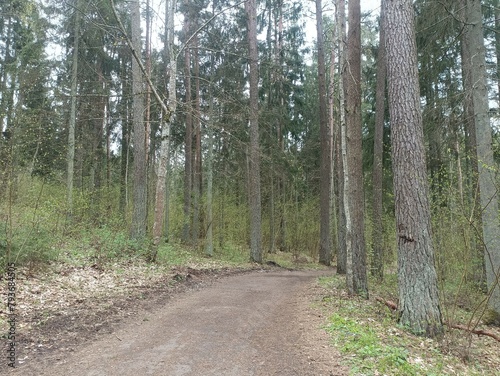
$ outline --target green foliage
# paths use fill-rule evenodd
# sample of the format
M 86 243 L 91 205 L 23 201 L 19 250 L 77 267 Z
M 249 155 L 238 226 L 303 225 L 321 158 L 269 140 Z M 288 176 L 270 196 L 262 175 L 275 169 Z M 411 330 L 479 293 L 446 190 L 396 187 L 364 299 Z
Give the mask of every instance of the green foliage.
M 159 247 L 157 257 L 157 261 L 160 265 L 175 266 L 182 266 L 187 264 L 195 259 L 196 254 L 188 249 L 180 246 L 176 246 L 171 244 L 165 244 Z
M 131 239 L 125 231 L 111 228 L 112 227 L 104 226 L 99 228 L 93 229 L 84 235 L 84 244 L 87 244 L 93 250 L 95 258 L 99 260 L 108 260 L 116 258 L 137 256 L 141 256 L 144 252 L 143 248 L 139 242 Z
M 370 326 L 368 323 L 360 322 L 350 318 L 345 317 L 339 314 L 333 314 L 329 319 L 329 323 L 326 328 L 332 335 L 335 339 L 335 344 L 343 353 L 351 355 L 353 360 L 353 367 L 352 371 L 357 374 L 377 374 L 378 371 L 383 374 L 400 375 L 418 375 L 418 369 L 407 361 L 408 354 L 407 350 L 399 344 L 391 345 L 385 343 Z
M 232 244 L 226 244 L 225 246 L 220 248 L 215 251 L 215 257 L 228 262 L 238 264 L 243 264 L 249 261 L 248 253 L 247 249 L 240 246 L 230 245 Z
M 328 318 L 325 329 L 331 336 L 332 343 L 344 356 L 351 369 L 352 375 L 452 375 L 461 374 L 474 375 L 478 374 L 491 375 L 496 374 L 494 370 L 488 370 L 484 363 L 475 362 L 469 357 L 465 363 L 464 353 L 469 354 L 467 349 L 470 344 L 464 338 L 463 332 L 446 332 L 444 339 L 427 339 L 411 334 L 397 324 L 396 318 L 386 306 L 376 301 L 353 298 L 345 296 L 346 285 L 344 276 L 320 277 L 319 282 L 328 292 L 322 299 L 321 305 Z M 395 274 L 387 274 L 383 282 L 371 284 L 371 296 L 383 296 L 384 299 L 397 301 L 397 278 Z
M 3 225 L 0 229 L 0 264 L 5 265 L 10 262 L 19 265 L 28 265 L 33 266 L 46 263 L 57 258 L 58 253 L 56 249 L 53 236 L 46 228 L 40 227 L 17 227 L 12 234 L 6 233 L 6 229 Z M 7 250 L 10 249 L 10 256 L 7 261 Z

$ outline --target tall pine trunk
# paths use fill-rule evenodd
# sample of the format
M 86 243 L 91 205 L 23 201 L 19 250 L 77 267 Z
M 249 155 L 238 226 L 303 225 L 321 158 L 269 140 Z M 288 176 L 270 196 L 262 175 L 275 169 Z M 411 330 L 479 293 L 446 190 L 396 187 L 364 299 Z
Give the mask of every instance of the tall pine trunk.
M 156 186 L 154 212 L 153 237 L 153 246 L 157 247 L 163 235 L 166 239 L 168 235 L 168 228 L 163 231 L 165 225 L 167 198 L 167 176 L 170 145 L 170 126 L 176 111 L 176 86 L 177 64 L 174 49 L 174 24 L 175 0 L 168 0 L 165 7 L 166 11 L 166 27 L 164 47 L 164 56 L 166 68 L 166 75 L 168 79 L 168 86 L 165 91 L 168 92 L 167 105 L 169 111 L 163 114 L 163 121 L 161 125 L 161 139 L 160 152 L 158 164 L 158 176 Z M 153 255 L 153 261 L 156 257 L 156 249 Z
M 347 274 L 347 259 L 348 237 L 350 230 L 350 221 L 346 220 L 349 213 L 346 204 L 346 176 L 345 131 L 345 96 L 344 77 L 346 70 L 345 66 L 346 62 L 345 54 L 346 38 L 346 25 L 345 0 L 338 0 L 337 16 L 339 53 L 339 69 L 340 73 L 339 86 L 339 114 L 340 112 L 339 121 L 337 142 L 335 148 L 336 152 L 338 191 L 338 240 L 337 263 L 337 273 L 342 274 Z
M 250 76 L 250 97 L 249 130 L 250 137 L 249 164 L 249 194 L 250 216 L 250 256 L 251 260 L 258 263 L 262 263 L 263 259 L 262 250 L 261 207 L 260 168 L 259 122 L 259 112 L 258 98 L 259 82 L 257 36 L 257 23 L 256 0 L 246 0 L 245 6 L 247 17 Z
M 331 182 L 331 152 L 327 105 L 326 70 L 323 37 L 323 27 L 322 0 L 316 0 L 317 47 L 318 61 L 318 80 L 319 108 L 320 130 L 320 147 L 321 151 L 320 170 L 320 238 L 319 261 L 321 264 L 330 265 L 331 259 L 331 229 L 330 224 L 331 214 L 330 210 Z
M 349 0 L 348 5 L 349 28 L 347 38 L 347 63 L 345 75 L 346 91 L 346 104 L 347 172 L 349 183 L 347 191 L 351 225 L 351 250 L 348 249 L 348 265 L 353 269 L 347 273 L 352 273 L 352 286 L 348 286 L 350 294 L 357 294 L 367 297 L 368 291 L 366 265 L 366 256 L 364 232 L 364 196 L 363 181 L 361 103 L 361 23 L 360 0 Z
M 471 92 L 473 84 L 472 82 L 471 51 L 470 41 L 468 35 L 469 29 L 467 26 L 462 34 L 461 43 L 462 73 L 464 90 L 463 103 L 464 111 L 462 117 L 466 137 L 465 144 L 467 157 L 466 162 L 467 171 L 468 203 L 470 210 L 469 216 L 473 222 L 470 238 L 471 247 L 470 254 L 471 265 L 468 277 L 478 286 L 484 290 L 486 287 L 486 281 L 484 259 L 484 242 L 481 229 L 482 229 L 481 206 L 479 180 L 479 171 L 475 123 L 473 102 Z M 467 0 L 461 0 L 462 18 L 467 18 Z
M 429 193 L 427 180 L 422 117 L 420 106 L 420 95 L 418 75 L 413 5 L 411 0 L 388 0 L 385 27 L 386 36 L 387 70 L 390 114 L 392 133 L 392 152 L 398 251 L 399 311 L 399 323 L 414 332 L 432 337 L 443 332 L 437 284 L 437 275 L 435 270 L 429 204 L 428 199 Z
M 376 276 L 378 280 L 382 280 L 384 268 L 383 257 L 383 238 L 384 234 L 383 215 L 383 140 L 385 113 L 386 65 L 385 50 L 385 35 L 383 18 L 385 12 L 384 5 L 386 0 L 382 0 L 382 5 L 380 25 L 379 49 L 377 61 L 376 101 L 375 118 L 374 151 L 373 174 L 373 255 L 371 269 L 372 275 Z
M 133 123 L 133 180 L 134 184 L 133 193 L 133 208 L 131 230 L 131 238 L 142 240 L 146 235 L 147 227 L 147 166 L 146 143 L 146 134 L 144 126 L 144 99 L 143 97 L 144 89 L 142 73 L 139 63 L 136 59 L 132 59 L 132 65 Z M 141 46 L 141 24 L 140 2 L 136 0 L 130 2 L 131 24 L 131 38 L 133 47 L 136 53 L 140 56 Z
M 482 20 L 481 1 L 477 0 L 467 0 L 467 44 L 470 49 L 471 86 L 469 89 L 472 97 L 476 135 L 477 159 L 479 174 L 479 181 L 483 237 L 484 241 L 484 255 L 487 286 L 490 294 L 489 307 L 494 313 L 498 321 L 500 321 L 500 288 L 499 284 L 500 264 L 500 231 L 498 197 L 498 191 L 496 185 L 496 174 L 497 166 L 493 158 L 492 137 L 492 129 L 490 125 L 486 65 Z

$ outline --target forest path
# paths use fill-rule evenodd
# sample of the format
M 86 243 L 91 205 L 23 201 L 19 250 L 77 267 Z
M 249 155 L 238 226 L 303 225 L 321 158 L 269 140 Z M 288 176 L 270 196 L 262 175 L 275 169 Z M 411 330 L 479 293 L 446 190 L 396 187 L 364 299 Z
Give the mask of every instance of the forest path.
M 227 277 L 206 288 L 181 294 L 169 300 L 152 312 L 142 312 L 124 323 L 114 333 L 104 335 L 91 343 L 77 347 L 73 353 L 54 354 L 38 364 L 28 364 L 10 374 L 65 376 L 129 375 L 202 376 L 251 375 L 316 376 L 347 375 L 347 369 L 340 365 L 340 357 L 328 343 L 328 335 L 320 327 L 323 322 L 320 312 L 312 306 L 315 296 L 315 279 L 332 271 L 296 271 L 274 270 L 270 271 L 259 271 Z

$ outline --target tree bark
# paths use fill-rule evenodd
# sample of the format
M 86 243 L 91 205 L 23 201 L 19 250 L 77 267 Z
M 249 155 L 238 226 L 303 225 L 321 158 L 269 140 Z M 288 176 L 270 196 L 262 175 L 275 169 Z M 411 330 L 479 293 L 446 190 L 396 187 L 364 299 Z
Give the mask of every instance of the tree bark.
M 332 232 L 332 258 L 333 256 L 333 251 L 338 249 L 339 230 L 338 221 L 338 181 L 336 173 L 338 166 L 336 157 L 337 157 L 336 147 L 337 149 L 338 129 L 335 114 L 336 114 L 335 87 L 335 75 L 336 71 L 335 67 L 336 61 L 336 52 L 335 47 L 331 47 L 330 56 L 329 81 L 328 84 L 328 120 L 330 147 L 330 213 Z M 337 39 L 337 29 L 335 26 L 332 30 L 332 38 L 331 38 L 334 44 Z
M 249 161 L 250 165 L 249 174 L 249 192 L 250 214 L 250 256 L 251 260 L 258 263 L 262 263 L 263 259 L 262 250 L 261 210 L 260 170 L 259 122 L 258 87 L 259 82 L 257 38 L 257 27 L 256 0 L 246 0 L 245 5 L 247 16 L 250 76 L 250 103 L 249 124 L 250 142 Z
M 392 133 L 392 151 L 398 251 L 399 313 L 399 322 L 413 332 L 433 337 L 443 331 L 437 285 L 437 277 L 434 264 L 434 254 L 431 229 L 428 185 L 427 181 L 422 116 L 420 108 L 420 93 L 419 88 L 413 6 L 411 0 L 387 0 L 385 29 L 386 33 L 386 46 L 389 105 Z
M 168 92 L 167 103 L 169 112 L 163 114 L 164 118 L 161 127 L 161 139 L 160 152 L 158 164 L 158 176 L 156 186 L 154 213 L 153 236 L 153 245 L 157 247 L 163 235 L 166 239 L 169 230 L 163 231 L 166 213 L 165 207 L 167 199 L 166 194 L 168 165 L 170 145 L 170 126 L 176 111 L 176 87 L 177 65 L 174 49 L 174 24 L 175 0 L 168 0 L 166 3 L 166 28 L 164 48 L 164 55 L 167 68 L 166 75 L 169 79 L 168 86 L 166 92 Z M 156 249 L 153 258 L 156 259 Z
M 345 0 L 339 0 L 337 12 L 338 16 L 338 20 L 337 24 L 339 29 L 338 37 L 339 51 L 339 69 L 341 77 L 339 81 L 339 104 L 340 120 L 338 128 L 338 137 L 336 151 L 337 167 L 339 219 L 338 236 L 339 240 L 338 244 L 337 261 L 337 273 L 342 274 L 347 274 L 347 262 L 348 234 L 350 231 L 350 220 L 347 222 L 348 210 L 346 203 L 346 176 L 345 133 L 345 94 L 344 81 L 346 58 L 345 59 L 346 33 L 346 25 Z
M 144 100 L 143 96 L 144 90 L 141 68 L 137 59 L 132 59 L 133 124 L 133 154 L 134 160 L 133 171 L 134 183 L 132 223 L 131 226 L 131 238 L 141 240 L 146 236 L 147 220 L 147 166 L 146 143 L 146 134 L 144 124 Z M 140 57 L 141 45 L 141 27 L 140 2 L 136 0 L 130 2 L 132 45 L 134 50 Z
M 331 172 L 331 152 L 327 105 L 326 67 L 325 62 L 323 35 L 323 24 L 322 1 L 316 0 L 316 17 L 317 33 L 318 75 L 320 134 L 320 147 L 321 151 L 320 170 L 320 238 L 319 261 L 321 264 L 330 265 L 331 261 L 331 228 L 330 224 L 331 214 L 330 210 L 331 180 L 330 174 Z
M 184 221 L 182 238 L 184 243 L 188 243 L 190 240 L 190 235 L 192 228 L 192 200 L 193 178 L 193 153 L 192 149 L 193 133 L 192 95 L 191 86 L 191 54 L 188 45 L 186 43 L 184 53 L 185 57 L 184 77 L 185 89 L 185 102 L 186 106 L 185 110 L 186 114 L 185 125 L 185 160 L 184 183 Z M 188 44 L 191 31 L 191 23 L 189 11 L 188 9 L 185 17 L 183 30 L 186 41 Z M 188 0 L 184 0 L 185 5 L 188 4 Z
M 379 48 L 377 62 L 376 100 L 375 119 L 374 150 L 373 173 L 373 236 L 372 240 L 373 244 L 372 275 L 379 280 L 383 279 L 384 266 L 383 259 L 383 239 L 384 235 L 383 216 L 383 148 L 384 144 L 383 140 L 385 113 L 386 65 L 385 50 L 385 35 L 383 18 L 385 12 L 384 5 L 386 0 L 382 0 L 382 4 L 380 25 Z
M 120 78 L 122 83 L 121 88 L 122 97 L 120 103 L 121 125 L 121 140 L 120 147 L 121 155 L 120 178 L 120 211 L 124 217 L 126 214 L 129 197 L 128 192 L 129 159 L 130 127 L 129 115 L 130 111 L 130 102 L 131 92 L 129 82 L 129 75 L 127 67 L 129 58 L 126 54 L 120 53 L 121 68 Z
M 479 176 L 477 145 L 474 112 L 474 107 L 472 97 L 472 91 L 473 83 L 472 78 L 471 53 L 472 53 L 468 34 L 470 29 L 466 26 L 462 34 L 461 43 L 462 75 L 463 79 L 464 93 L 463 103 L 464 109 L 462 117 L 466 139 L 465 140 L 465 145 L 467 157 L 466 161 L 468 181 L 468 202 L 471 212 L 469 216 L 472 222 L 472 233 L 470 237 L 471 245 L 471 265 L 469 278 L 484 290 L 486 287 L 486 282 L 484 258 L 484 242 L 482 232 L 481 203 L 480 195 Z M 467 16 L 467 0 L 461 0 L 462 17 L 466 20 Z
M 347 39 L 347 62 L 345 75 L 346 89 L 346 110 L 347 170 L 349 182 L 347 191 L 351 225 L 351 251 L 347 256 L 352 258 L 348 264 L 352 269 L 352 287 L 351 294 L 358 294 L 368 298 L 367 274 L 366 269 L 366 254 L 364 232 L 364 200 L 363 177 L 362 150 L 361 93 L 361 16 L 359 0 L 349 0 L 348 8 L 349 25 Z
M 207 167 L 207 230 L 205 248 L 205 254 L 210 257 L 213 256 L 213 201 L 213 150 L 214 144 L 213 133 L 213 129 L 215 125 L 214 110 L 214 101 L 212 89 L 210 86 L 209 95 L 209 123 L 207 128 L 208 144 Z M 210 85 L 214 84 L 211 80 Z M 212 60 L 212 67 L 213 65 L 213 58 Z
M 76 110 L 77 98 L 78 76 L 78 62 L 80 34 L 81 14 L 81 0 L 76 0 L 75 11 L 74 40 L 74 45 L 72 61 L 71 93 L 71 100 L 70 117 L 68 129 L 68 142 L 67 165 L 67 213 L 70 218 L 73 213 L 73 193 L 74 171 L 75 147 Z
M 500 288 L 499 284 L 500 262 L 500 224 L 498 214 L 498 191 L 496 185 L 495 171 L 497 167 L 493 157 L 492 138 L 492 129 L 490 125 L 486 65 L 482 20 L 481 1 L 477 0 L 467 0 L 467 33 L 468 45 L 470 49 L 471 83 L 471 91 L 474 113 L 476 136 L 477 159 L 479 174 L 479 180 L 482 221 L 482 228 L 484 243 L 484 256 L 486 272 L 486 281 L 490 296 L 488 307 L 500 318 Z
M 193 74 L 195 82 L 194 105 L 194 112 L 193 123 L 195 143 L 194 163 L 193 186 L 193 232 L 192 237 L 193 245 L 197 245 L 200 237 L 200 219 L 201 221 L 200 211 L 202 191 L 202 162 L 201 139 L 201 123 L 200 92 L 200 75 L 198 51 L 198 36 L 193 39 L 194 48 L 193 59 Z

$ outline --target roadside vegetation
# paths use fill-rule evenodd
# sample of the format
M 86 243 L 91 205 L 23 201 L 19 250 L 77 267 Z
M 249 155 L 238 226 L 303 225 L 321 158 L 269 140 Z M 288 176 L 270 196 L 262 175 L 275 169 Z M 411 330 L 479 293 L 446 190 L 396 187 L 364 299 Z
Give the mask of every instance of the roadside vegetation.
M 372 289 L 369 301 L 358 297 L 351 297 L 346 294 L 345 276 L 336 275 L 320 279 L 319 284 L 324 288 L 322 297 L 318 304 L 327 318 L 324 328 L 330 334 L 333 346 L 339 350 L 350 367 L 352 375 L 437 375 L 498 375 L 500 371 L 500 343 L 494 339 L 487 336 L 479 336 L 466 331 L 447 328 L 443 336 L 433 339 L 414 335 L 397 324 L 395 315 L 387 305 L 377 299 L 390 302 L 397 302 L 397 277 L 389 273 L 382 283 L 371 283 Z M 469 292 L 460 292 L 452 299 L 444 299 L 444 319 L 449 322 L 460 322 L 466 325 L 477 321 L 477 305 L 481 298 L 479 293 L 471 297 Z M 477 328 L 485 329 L 493 334 L 500 335 L 498 328 L 486 326 L 480 323 Z M 460 301 L 468 303 L 452 304 Z
M 161 242 L 155 263 L 148 261 L 150 243 L 131 240 L 128 234 L 127 219 L 112 215 L 95 218 L 88 209 L 92 205 L 88 197 L 77 197 L 73 222 L 68 222 L 63 208 L 57 205 L 57 198 L 64 193 L 60 187 L 31 178 L 20 181 L 10 206 L 5 204 L 5 211 L 10 213 L 9 220 L 1 227 L 0 248 L 17 267 L 17 306 L 19 317 L 18 333 L 23 344 L 23 355 L 18 359 L 21 363 L 33 355 L 56 348 L 59 341 L 65 349 L 80 341 L 90 340 L 100 330 L 109 330 L 116 321 L 177 291 L 206 284 L 222 276 L 264 267 L 249 262 L 248 248 L 244 240 L 248 226 L 247 216 L 241 216 L 242 209 L 229 200 L 225 208 L 225 221 L 233 225 L 224 227 L 224 234 L 215 232 L 217 243 L 212 257 L 206 257 L 202 244 L 196 247 L 179 243 L 176 236 L 182 230 L 182 213 L 176 200 L 171 205 L 171 242 Z M 376 299 L 397 303 L 397 279 L 394 267 L 395 250 L 388 247 L 386 255 L 386 270 L 383 282 L 370 279 L 370 300 L 350 297 L 346 294 L 345 276 L 339 275 L 321 279 L 322 292 L 316 299 L 326 318 L 323 328 L 331 334 L 333 346 L 340 350 L 353 375 L 497 375 L 500 371 L 500 344 L 491 337 L 474 335 L 466 331 L 448 328 L 442 338 L 430 339 L 412 335 L 404 328 L 399 326 L 391 309 Z M 450 222 L 441 219 L 434 236 L 438 239 L 437 256 L 443 318 L 447 322 L 486 330 L 500 336 L 498 328 L 483 325 L 485 294 L 473 283 L 462 277 L 467 274 L 469 262 L 465 255 L 469 254 L 457 235 L 466 226 L 458 220 Z M 318 267 L 314 243 L 319 228 L 311 224 L 317 207 L 311 203 L 303 206 L 301 218 L 288 217 L 288 226 L 297 230 L 289 238 L 300 237 L 300 241 L 287 243 L 295 246 L 284 252 L 267 253 L 265 261 L 272 261 L 282 267 L 292 269 Z M 0 317 L 0 333 L 7 333 L 6 309 L 2 305 Z M 0 287 L 3 294 L 8 284 L 2 279 Z M 388 233 L 385 244 L 395 243 Z M 115 196 L 109 193 L 109 202 L 114 204 Z M 393 226 L 388 217 L 387 228 Z

